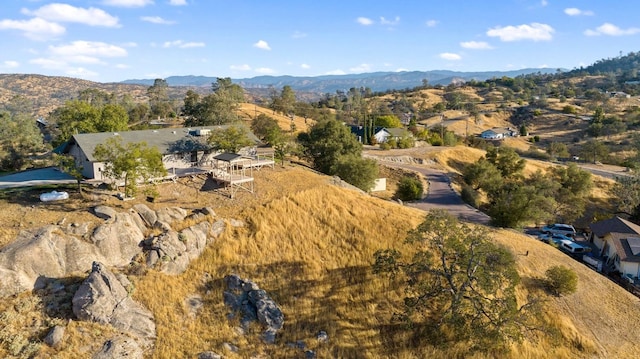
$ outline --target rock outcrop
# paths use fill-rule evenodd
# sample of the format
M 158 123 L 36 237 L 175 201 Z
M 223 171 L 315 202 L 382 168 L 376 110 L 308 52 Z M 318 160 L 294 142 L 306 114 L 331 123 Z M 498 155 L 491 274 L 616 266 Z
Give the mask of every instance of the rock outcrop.
M 91 231 L 89 224 L 51 225 L 27 231 L 23 231 L 15 241 L 0 251 L 0 297 L 34 289 L 38 278 L 58 278 L 84 271 L 95 261 L 102 263 L 108 267 L 121 267 L 129 265 L 134 258 L 142 253 L 146 256 L 148 264 L 156 267 L 166 273 L 175 274 L 182 273 L 191 261 L 199 256 L 210 241 L 218 237 L 225 229 L 226 221 L 218 220 L 211 224 L 211 219 L 215 214 L 212 209 L 206 208 L 190 215 L 185 209 L 172 207 L 154 211 L 143 204 L 137 204 L 129 211 L 119 212 L 108 206 L 98 206 L 93 209 L 96 216 L 105 220 Z M 197 223 L 178 232 L 172 229 L 171 226 L 188 218 Z M 145 234 L 151 230 L 163 232 L 152 238 L 145 238 Z
M 263 334 L 263 340 L 267 343 L 271 344 L 275 343 L 276 335 L 278 331 L 282 329 L 284 322 L 284 316 L 281 310 L 265 291 L 259 288 L 257 284 L 248 280 L 244 280 L 236 275 L 228 275 L 223 279 L 228 289 L 222 293 L 224 302 L 233 312 L 241 314 L 240 322 L 243 327 L 247 328 L 251 322 L 257 321 L 263 325 L 266 329 Z M 230 317 L 234 317 L 233 313 Z
M 88 277 L 79 287 L 72 300 L 72 310 L 78 319 L 105 324 L 109 324 L 118 329 L 130 333 L 136 337 L 152 341 L 155 337 L 155 326 L 152 313 L 131 298 L 127 290 L 112 272 L 99 262 L 93 262 L 92 270 Z

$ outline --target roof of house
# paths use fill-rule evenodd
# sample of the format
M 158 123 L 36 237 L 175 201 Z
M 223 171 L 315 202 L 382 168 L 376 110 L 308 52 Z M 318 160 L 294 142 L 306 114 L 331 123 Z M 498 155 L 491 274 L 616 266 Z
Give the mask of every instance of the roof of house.
M 350 127 L 351 133 L 357 136 L 364 137 L 364 128 L 363 126 L 355 125 L 350 125 Z M 373 133 L 376 134 L 382 131 L 386 129 L 382 127 L 375 127 Z
M 621 218 L 617 216 L 609 219 L 596 222 L 589 225 L 590 230 L 599 237 L 603 237 L 608 234 L 613 233 L 636 234 L 640 235 L 640 226 L 637 225 L 627 220 Z
M 640 237 L 630 237 L 628 233 L 611 233 L 611 244 L 615 247 L 616 251 L 621 261 L 630 262 L 640 262 Z
M 242 156 L 238 154 L 234 153 L 222 153 L 213 157 L 214 159 L 219 160 L 225 162 L 232 162 L 237 159 L 242 158 Z
M 201 151 L 211 149 L 211 146 L 206 143 L 207 136 L 199 136 L 199 130 L 210 130 L 211 132 L 223 130 L 233 125 L 222 125 L 220 126 L 205 126 L 189 128 L 166 128 L 151 130 L 94 133 L 76 134 L 65 144 L 56 150 L 62 153 L 68 153 L 71 145 L 75 143 L 80 147 L 87 157 L 89 161 L 95 161 L 93 154 L 97 145 L 105 143 L 107 139 L 117 137 L 122 139 L 124 143 L 145 142 L 150 147 L 155 147 L 163 154 L 187 153 L 194 151 Z M 247 137 L 257 144 L 261 142 L 251 131 L 247 129 Z
M 391 136 L 396 137 L 403 137 L 412 135 L 411 132 L 408 131 L 404 128 L 385 128 L 385 129 Z

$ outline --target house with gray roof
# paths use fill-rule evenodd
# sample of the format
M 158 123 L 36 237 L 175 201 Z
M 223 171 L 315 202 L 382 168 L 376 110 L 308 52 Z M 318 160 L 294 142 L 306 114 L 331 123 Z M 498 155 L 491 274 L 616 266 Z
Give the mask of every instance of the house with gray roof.
M 396 140 L 401 139 L 407 137 L 413 137 L 412 133 L 404 128 L 394 128 L 382 127 L 378 126 L 373 128 L 372 135 L 376 140 L 377 143 L 382 143 L 386 142 L 390 140 Z M 362 143 L 365 137 L 365 130 L 363 126 L 355 125 L 351 125 L 350 127 L 352 135 L 355 135 L 358 141 Z
M 231 125 L 208 126 L 189 128 L 167 128 L 147 130 L 76 134 L 71 139 L 56 150 L 59 153 L 72 155 L 76 161 L 76 165 L 82 168 L 82 173 L 85 178 L 91 180 L 105 180 L 103 173 L 105 167 L 104 163 L 97 161 L 93 155 L 97 145 L 103 144 L 110 138 L 120 138 L 124 143 L 145 142 L 148 146 L 157 148 L 162 155 L 163 164 L 170 174 L 180 170 L 194 167 L 211 166 L 213 157 L 218 153 L 206 142 L 209 135 L 216 131 L 223 131 Z M 250 155 L 255 152 L 256 147 L 261 141 L 247 129 L 247 136 L 255 145 L 241 149 L 239 153 L 243 155 Z
M 590 240 L 596 247 L 600 249 L 600 254 L 606 259 L 606 263 L 624 276 L 629 278 L 636 279 L 640 276 L 640 226 L 617 216 L 609 219 L 592 223 L 589 227 L 591 231 Z

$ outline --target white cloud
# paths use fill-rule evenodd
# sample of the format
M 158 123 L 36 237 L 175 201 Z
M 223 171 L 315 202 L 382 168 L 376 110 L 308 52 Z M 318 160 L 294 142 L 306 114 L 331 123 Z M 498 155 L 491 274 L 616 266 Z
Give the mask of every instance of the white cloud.
M 393 20 L 389 20 L 383 17 L 380 17 L 380 22 L 382 25 L 386 25 L 393 26 L 398 25 L 400 21 L 400 17 L 398 16 L 396 16 Z
M 103 0 L 102 2 L 104 5 L 120 7 L 143 7 L 147 5 L 153 4 L 155 2 L 152 0 Z
M 102 42 L 84 41 L 74 41 L 71 43 L 66 45 L 56 46 L 49 46 L 49 50 L 52 54 L 63 58 L 80 59 L 85 59 L 88 57 L 97 57 L 95 58 L 105 57 L 109 58 L 116 57 L 123 57 L 127 56 L 127 52 L 124 48 Z
M 120 27 L 119 20 L 117 17 L 113 16 L 102 10 L 94 7 L 86 8 L 75 7 L 67 4 L 53 3 L 41 7 L 33 11 L 26 9 L 20 10 L 23 14 L 32 16 L 46 20 L 56 22 L 68 22 L 85 24 L 92 26 L 115 27 Z
M 570 16 L 593 16 L 594 14 L 594 12 L 589 10 L 581 10 L 577 8 L 566 8 L 564 11 L 564 13 Z
M 541 5 L 542 7 L 546 7 L 548 5 L 548 1 L 546 0 L 541 0 Z
M 403 68 L 398 68 L 394 71 L 397 72 L 406 72 L 411 70 L 404 68 Z
M 312 67 L 309 65 L 304 63 L 299 66 L 303 69 L 309 69 Z
M 635 34 L 640 33 L 640 28 L 634 28 L 622 29 L 617 26 L 610 23 L 605 23 L 594 30 L 589 29 L 584 32 L 585 35 L 590 36 L 597 36 L 601 35 L 616 36 L 632 35 Z
M 303 38 L 307 36 L 307 34 L 299 31 L 294 31 L 292 38 L 297 39 Z
M 337 70 L 332 70 L 325 73 L 327 75 L 343 75 L 347 74 L 342 70 L 340 69 L 335 69 Z
M 152 23 L 156 24 L 167 25 L 171 25 L 177 23 L 174 21 L 168 20 L 161 18 L 163 17 L 155 16 L 143 16 L 139 18 L 143 21 Z
M 436 20 L 427 20 L 425 23 L 426 26 L 429 27 L 436 27 L 439 22 Z
M 363 72 L 370 72 L 371 70 L 371 65 L 369 64 L 364 63 L 359 65 L 358 65 L 349 69 L 350 72 L 362 73 Z
M 59 69 L 64 67 L 68 64 L 64 61 L 51 59 L 49 58 L 38 58 L 30 60 L 29 59 L 29 63 L 33 64 L 38 65 L 46 69 Z
M 169 3 L 170 5 L 177 6 L 182 6 L 187 5 L 187 1 L 185 0 L 170 0 Z
M 489 49 L 493 49 L 493 47 L 486 42 L 480 41 L 469 41 L 467 42 L 461 42 L 460 45 L 462 47 L 468 49 L 482 50 Z
M 176 40 L 174 41 L 168 41 L 164 43 L 163 43 L 162 47 L 167 48 L 173 47 L 184 48 L 188 48 L 205 47 L 206 45 L 205 43 L 201 42 L 185 42 L 181 40 Z
M 20 63 L 16 61 L 8 60 L 3 62 L 1 67 L 4 68 L 16 68 L 20 66 Z
M 231 70 L 240 71 L 250 71 L 251 69 L 251 67 L 247 64 L 242 64 L 240 65 L 231 65 L 230 68 Z
M 370 19 L 365 17 L 358 17 L 356 20 L 356 22 L 362 25 L 367 26 L 371 25 L 374 23 L 373 20 Z
M 253 44 L 253 48 L 254 47 L 265 50 L 271 50 L 270 46 L 269 45 L 266 41 L 263 40 L 259 40 L 259 41 Z
M 130 68 L 130 66 L 126 64 L 117 64 L 114 66 L 118 69 L 126 69 Z
M 0 20 L 0 30 L 9 29 L 23 31 L 24 36 L 34 40 L 44 40 L 56 37 L 65 33 L 66 29 L 62 26 L 56 23 L 47 21 L 40 18 L 33 18 L 28 20 Z
M 269 68 L 265 68 L 264 67 L 260 68 L 256 68 L 255 71 L 256 72 L 262 74 L 271 74 L 275 73 L 275 70 Z
M 555 31 L 552 27 L 546 24 L 536 23 L 529 24 L 525 24 L 516 26 L 496 27 L 487 31 L 487 36 L 500 38 L 501 41 L 507 42 L 524 40 L 541 41 L 547 41 L 552 39 L 552 35 Z
M 88 78 L 98 77 L 96 76 L 100 75 L 97 73 L 81 67 L 76 67 L 78 68 L 70 68 L 65 71 L 66 74 L 73 77 Z
M 448 60 L 455 61 L 460 60 L 463 58 L 459 55 L 454 53 L 443 53 L 439 54 L 439 57 L 443 59 Z

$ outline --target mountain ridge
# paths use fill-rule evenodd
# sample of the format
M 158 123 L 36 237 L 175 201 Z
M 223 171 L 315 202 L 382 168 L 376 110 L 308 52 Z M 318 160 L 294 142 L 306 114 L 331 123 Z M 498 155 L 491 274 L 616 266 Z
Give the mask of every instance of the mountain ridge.
M 536 73 L 554 73 L 558 70 L 548 68 L 527 68 L 511 71 L 486 71 L 464 72 L 448 70 L 386 72 L 377 72 L 339 75 L 303 76 L 284 75 L 280 76 L 265 75 L 249 78 L 232 79 L 232 81 L 246 89 L 253 89 L 280 88 L 284 86 L 289 86 L 295 91 L 323 93 L 344 90 L 354 87 L 367 87 L 374 91 L 378 92 L 411 88 L 423 85 L 423 80 L 427 80 L 430 85 L 447 85 L 453 82 L 461 82 L 473 80 L 482 81 L 496 77 L 513 77 Z M 184 75 L 182 76 L 170 76 L 165 79 L 170 86 L 210 86 L 218 78 L 199 75 Z M 151 86 L 155 79 L 129 79 L 121 82 L 127 84 L 135 84 Z

